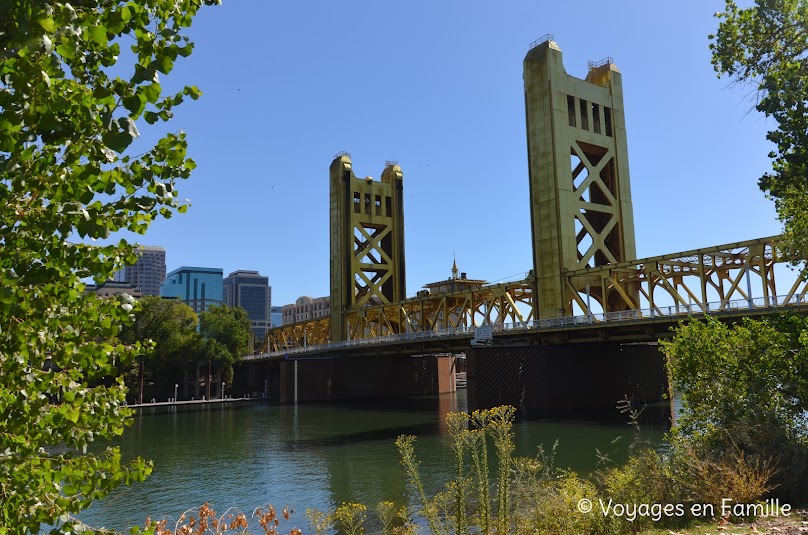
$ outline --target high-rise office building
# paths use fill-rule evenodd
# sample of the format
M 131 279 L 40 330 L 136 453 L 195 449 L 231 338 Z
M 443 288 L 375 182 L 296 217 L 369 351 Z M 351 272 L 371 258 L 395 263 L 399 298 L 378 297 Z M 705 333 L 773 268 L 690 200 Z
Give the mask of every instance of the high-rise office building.
M 278 327 L 282 325 L 282 306 L 271 306 L 271 327 Z
M 244 270 L 238 270 L 231 273 L 223 281 L 224 302 L 229 306 L 234 307 L 239 306 L 245 309 L 252 323 L 252 330 L 257 342 L 263 341 L 266 336 L 267 331 L 271 326 L 271 288 L 268 283 L 268 277 L 262 276 L 256 271 Z
M 195 312 L 199 313 L 212 307 L 223 304 L 223 272 L 222 268 L 195 267 L 183 266 L 169 273 L 160 288 L 159 296 L 178 298 L 190 306 Z
M 141 290 L 143 296 L 150 295 L 155 296 L 160 295 L 160 286 L 166 277 L 165 249 L 160 246 L 141 246 L 136 249 L 138 260 L 133 266 L 126 266 L 115 273 L 114 281 L 126 283 Z

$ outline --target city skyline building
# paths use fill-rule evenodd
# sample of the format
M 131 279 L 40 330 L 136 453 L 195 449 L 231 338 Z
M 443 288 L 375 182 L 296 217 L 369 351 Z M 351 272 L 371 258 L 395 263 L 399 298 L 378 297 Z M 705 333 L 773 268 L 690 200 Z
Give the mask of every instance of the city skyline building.
M 160 288 L 160 297 L 178 298 L 190 306 L 197 313 L 203 312 L 211 307 L 223 304 L 223 272 L 222 268 L 183 266 L 169 273 Z
M 109 279 L 100 284 L 85 284 L 85 292 L 90 293 L 94 293 L 100 297 L 111 297 L 124 294 L 127 294 L 135 298 L 139 298 L 143 296 L 143 293 L 136 287 L 129 283 Z
M 301 321 L 319 318 L 330 315 L 330 304 L 331 300 L 330 296 L 315 298 L 308 296 L 300 296 L 294 304 L 290 304 L 282 306 L 282 324 L 285 325 Z
M 271 306 L 271 327 L 278 327 L 283 324 L 282 317 L 283 317 L 282 312 L 283 306 Z
M 468 279 L 466 272 L 459 272 L 455 259 L 452 266 L 450 279 L 424 284 L 423 286 L 426 290 L 426 296 L 431 293 L 442 294 L 477 289 L 488 283 L 486 280 L 478 279 Z M 421 291 L 417 294 L 421 297 Z
M 269 284 L 268 277 L 260 275 L 258 271 L 250 270 L 238 270 L 229 274 L 223 281 L 223 289 L 224 301 L 227 306 L 234 307 L 240 306 L 247 312 L 252 324 L 252 330 L 256 341 L 264 341 L 267 331 L 271 326 L 271 288 Z
M 141 291 L 142 295 L 149 295 L 156 296 L 160 295 L 160 287 L 166 276 L 166 252 L 162 246 L 140 246 L 135 249 L 138 256 L 137 262 L 131 266 L 125 266 L 114 273 L 114 282 L 127 283 Z

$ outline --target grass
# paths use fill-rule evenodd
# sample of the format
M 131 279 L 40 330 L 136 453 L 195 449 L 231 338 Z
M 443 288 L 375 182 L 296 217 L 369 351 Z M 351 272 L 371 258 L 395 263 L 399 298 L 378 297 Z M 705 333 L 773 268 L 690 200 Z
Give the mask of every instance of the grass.
M 741 523 L 727 523 L 715 522 L 705 523 L 675 530 L 667 528 L 653 529 L 642 531 L 637 535 L 776 535 L 794 535 L 808 532 L 808 514 L 804 511 L 787 517 L 780 517 L 776 519 L 763 520 Z

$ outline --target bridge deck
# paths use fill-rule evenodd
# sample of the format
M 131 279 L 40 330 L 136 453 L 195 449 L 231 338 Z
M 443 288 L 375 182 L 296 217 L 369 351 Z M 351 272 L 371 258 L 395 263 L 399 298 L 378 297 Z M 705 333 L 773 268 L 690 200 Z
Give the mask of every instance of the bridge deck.
M 603 313 L 490 325 L 493 337 L 499 343 L 508 343 L 506 339 L 529 339 L 551 343 L 588 342 L 602 340 L 638 341 L 655 340 L 669 335 L 670 327 L 689 317 L 702 317 L 708 314 L 727 322 L 744 317 L 759 317 L 787 311 L 808 312 L 808 295 L 798 294 L 790 296 L 775 296 L 767 298 L 744 299 L 728 302 L 710 302 L 703 306 L 682 304 L 645 309 Z M 468 348 L 480 326 L 462 327 L 403 333 L 286 349 L 246 356 L 244 360 L 251 361 L 271 359 L 325 357 L 398 354 L 402 356 L 447 351 L 462 351 Z

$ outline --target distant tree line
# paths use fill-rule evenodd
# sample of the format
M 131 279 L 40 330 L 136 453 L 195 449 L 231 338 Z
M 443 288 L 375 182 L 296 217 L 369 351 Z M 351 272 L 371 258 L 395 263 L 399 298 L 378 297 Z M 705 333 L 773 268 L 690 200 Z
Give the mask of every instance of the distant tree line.
M 134 321 L 123 329 L 118 337 L 126 345 L 145 344 L 146 350 L 134 361 L 120 366 L 119 370 L 129 391 L 128 400 L 140 403 L 154 398 L 163 400 L 174 395 L 177 384 L 177 399 L 208 398 L 221 396 L 221 382 L 232 384 L 233 368 L 249 350 L 251 323 L 245 310 L 240 307 L 216 306 L 197 315 L 190 306 L 178 300 L 170 300 L 147 296 L 140 300 L 134 312 Z

